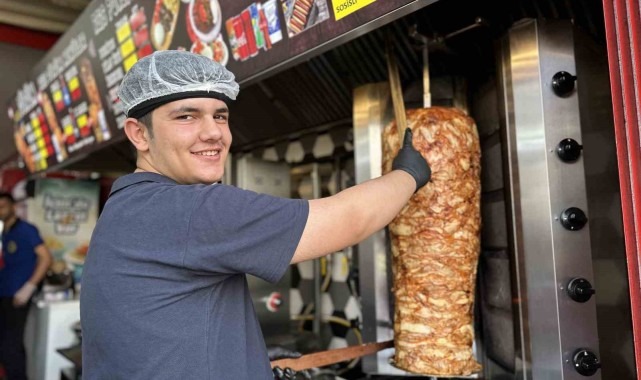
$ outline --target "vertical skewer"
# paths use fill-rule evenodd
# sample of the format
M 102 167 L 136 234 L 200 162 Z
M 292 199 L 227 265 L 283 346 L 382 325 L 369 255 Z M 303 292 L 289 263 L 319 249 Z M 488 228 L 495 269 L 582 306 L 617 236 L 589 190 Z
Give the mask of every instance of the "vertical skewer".
M 423 62 L 423 105 L 425 109 L 431 107 L 430 79 L 429 68 L 429 46 L 430 40 L 425 36 L 419 33 L 415 24 L 409 29 L 409 35 L 416 40 L 421 43 L 422 56 Z
M 424 108 L 428 108 L 431 107 L 430 79 L 429 68 L 429 58 L 428 43 L 426 39 L 422 48 L 423 62 L 423 98 Z
M 387 61 L 389 80 L 395 116 L 399 137 L 399 142 L 402 147 L 404 132 L 407 126 L 406 115 L 398 69 L 392 46 L 391 38 L 386 39 L 386 51 Z

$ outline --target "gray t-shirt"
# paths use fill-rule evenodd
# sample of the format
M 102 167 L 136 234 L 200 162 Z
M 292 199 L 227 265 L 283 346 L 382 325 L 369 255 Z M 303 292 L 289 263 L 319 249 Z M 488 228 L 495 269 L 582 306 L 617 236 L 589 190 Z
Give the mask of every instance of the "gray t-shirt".
M 251 274 L 270 282 L 278 281 L 286 271 L 301 237 L 309 211 L 308 202 L 263 195 L 225 185 L 179 185 L 167 177 L 151 173 L 134 173 L 117 180 L 94 231 L 84 268 L 80 301 L 84 379 L 172 379 L 259 380 L 272 378 L 270 367 L 261 330 L 253 308 L 245 274 Z

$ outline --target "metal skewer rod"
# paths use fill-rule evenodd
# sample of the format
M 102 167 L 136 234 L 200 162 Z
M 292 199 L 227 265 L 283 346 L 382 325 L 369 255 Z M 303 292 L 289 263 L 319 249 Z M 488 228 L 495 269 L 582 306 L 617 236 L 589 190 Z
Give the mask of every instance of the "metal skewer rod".
M 386 43 L 386 51 L 387 61 L 389 80 L 395 116 L 397 128 L 398 128 L 399 140 L 400 145 L 402 146 L 404 132 L 407 126 L 406 116 L 398 68 L 394 54 L 391 38 L 387 38 Z

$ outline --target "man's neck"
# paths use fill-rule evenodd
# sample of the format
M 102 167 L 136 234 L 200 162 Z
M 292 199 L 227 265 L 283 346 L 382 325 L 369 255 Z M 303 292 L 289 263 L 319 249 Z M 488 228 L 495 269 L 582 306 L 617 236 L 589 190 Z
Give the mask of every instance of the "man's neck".
M 15 215 L 4 221 L 4 225 L 3 229 L 5 232 L 9 230 L 16 222 L 17 221 L 17 217 Z

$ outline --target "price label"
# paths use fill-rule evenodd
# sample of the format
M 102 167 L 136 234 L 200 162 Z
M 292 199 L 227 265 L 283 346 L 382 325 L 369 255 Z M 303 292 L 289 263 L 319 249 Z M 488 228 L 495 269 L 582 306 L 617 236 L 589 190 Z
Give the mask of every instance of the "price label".
M 353 13 L 358 10 L 376 1 L 377 0 L 332 0 L 332 5 L 334 10 L 335 20 L 337 21 L 346 16 Z

